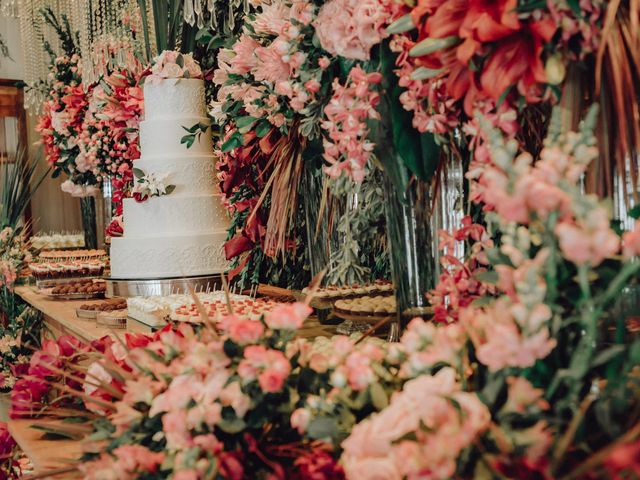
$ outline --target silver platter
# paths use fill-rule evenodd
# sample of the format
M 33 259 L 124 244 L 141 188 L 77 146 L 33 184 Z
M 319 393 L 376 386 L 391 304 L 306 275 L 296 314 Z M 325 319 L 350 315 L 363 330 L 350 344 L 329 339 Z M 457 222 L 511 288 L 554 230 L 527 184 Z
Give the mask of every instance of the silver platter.
M 184 294 L 189 293 L 190 287 L 197 292 L 218 290 L 222 289 L 221 275 L 217 274 L 215 275 L 167 279 L 139 279 L 131 280 L 106 278 L 106 298 L 118 297 L 153 296 L 164 296 L 174 294 Z

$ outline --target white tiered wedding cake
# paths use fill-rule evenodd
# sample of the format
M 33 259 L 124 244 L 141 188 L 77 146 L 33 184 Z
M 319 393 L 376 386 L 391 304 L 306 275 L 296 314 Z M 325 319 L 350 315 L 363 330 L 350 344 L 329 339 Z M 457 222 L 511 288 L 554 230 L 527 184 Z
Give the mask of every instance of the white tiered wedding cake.
M 227 264 L 223 250 L 228 222 L 217 185 L 212 146 L 208 131 L 198 135 L 190 148 L 180 142 L 186 133 L 183 127 L 189 128 L 197 123 L 207 123 L 203 79 L 181 78 L 144 83 L 145 120 L 140 124 L 140 139 L 141 157 L 133 166 L 147 174 L 168 178 L 166 183 L 176 186 L 169 195 L 151 197 L 140 203 L 132 198 L 125 199 L 123 206 L 124 237 L 112 239 L 111 254 L 111 273 L 113 279 L 144 279 L 182 277 L 214 274 L 226 270 Z

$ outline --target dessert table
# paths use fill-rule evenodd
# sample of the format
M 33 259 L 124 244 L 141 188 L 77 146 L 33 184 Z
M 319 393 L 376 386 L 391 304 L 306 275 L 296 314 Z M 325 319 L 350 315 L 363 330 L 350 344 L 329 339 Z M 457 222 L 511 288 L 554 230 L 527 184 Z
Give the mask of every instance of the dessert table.
M 72 335 L 83 341 L 88 342 L 116 332 L 150 333 L 152 328 L 133 320 L 128 321 L 126 330 L 115 330 L 97 325 L 95 320 L 81 319 L 76 316 L 76 309 L 85 303 L 94 303 L 98 300 L 59 300 L 51 299 L 37 292 L 36 288 L 32 286 L 18 286 L 15 291 L 26 303 L 43 313 L 43 320 L 44 324 L 43 335 L 50 337 L 57 337 L 61 335 Z
M 132 319 L 128 320 L 127 329 L 114 330 L 96 325 L 95 320 L 81 319 L 76 316 L 76 309 L 83 304 L 96 302 L 96 300 L 54 300 L 40 294 L 34 286 L 19 286 L 14 290 L 25 302 L 43 313 L 43 338 L 53 338 L 63 335 L 73 335 L 79 339 L 86 342 L 117 333 L 151 333 L 151 328 Z M 81 442 L 70 440 L 48 440 L 43 438 L 44 432 L 31 428 L 34 423 L 56 422 L 52 420 L 21 419 L 8 421 L 8 426 L 10 433 L 33 464 L 35 474 L 40 476 L 46 473 L 65 469 L 71 461 L 81 455 Z M 300 337 L 309 338 L 320 336 L 330 336 L 335 334 L 335 326 L 320 324 L 316 316 L 311 316 L 298 332 Z M 72 479 L 74 474 L 67 472 L 56 475 L 50 475 L 45 478 Z

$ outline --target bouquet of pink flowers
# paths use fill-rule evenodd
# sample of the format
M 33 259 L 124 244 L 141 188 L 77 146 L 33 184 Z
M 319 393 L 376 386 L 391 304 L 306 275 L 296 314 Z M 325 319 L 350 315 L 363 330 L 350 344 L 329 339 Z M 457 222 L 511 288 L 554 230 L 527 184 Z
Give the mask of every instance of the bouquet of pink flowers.
M 94 437 L 108 438 L 106 450 L 97 453 L 79 466 L 86 478 L 101 478 L 102 471 L 118 472 L 119 478 L 163 478 L 170 474 L 174 478 L 201 478 L 212 474 L 227 478 L 239 479 L 264 474 L 278 479 L 299 478 L 337 479 L 345 477 L 341 467 L 336 464 L 334 448 L 358 418 L 388 404 L 387 389 L 394 381 L 383 342 L 368 342 L 358 345 L 344 337 L 313 343 L 293 337 L 311 310 L 305 303 L 279 306 L 260 321 L 231 316 L 221 320 L 223 333 L 220 337 L 209 324 L 198 333 L 189 325 L 181 325 L 176 331 L 166 329 L 153 338 L 143 339 L 127 352 L 125 361 L 132 371 L 116 376 L 107 361 L 100 360 L 88 367 L 105 383 L 122 379 L 118 386 L 122 393 L 114 396 L 107 415 L 108 423 L 98 425 Z M 345 410 L 340 407 L 342 400 L 351 402 Z
M 145 82 L 157 83 L 164 79 L 195 78 L 203 78 L 203 74 L 199 65 L 194 59 L 192 54 L 185 54 L 170 50 L 165 50 L 155 58 L 151 67 L 143 76 Z

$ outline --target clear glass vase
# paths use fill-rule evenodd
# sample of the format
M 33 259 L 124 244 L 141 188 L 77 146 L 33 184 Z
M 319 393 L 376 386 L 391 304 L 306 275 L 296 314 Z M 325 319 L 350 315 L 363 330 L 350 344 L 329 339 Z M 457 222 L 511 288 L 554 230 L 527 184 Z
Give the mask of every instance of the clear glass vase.
M 389 341 L 396 341 L 408 322 L 415 317 L 431 317 L 431 311 L 425 294 L 433 288 L 435 280 L 435 260 L 431 225 L 432 207 L 430 185 L 413 177 L 402 190 L 390 175 L 385 175 L 385 190 L 387 230 L 391 268 L 397 303 L 397 319 L 390 332 Z
M 85 241 L 85 247 L 89 249 L 94 249 L 98 248 L 97 236 L 96 213 L 96 205 L 95 198 L 91 196 L 87 197 L 83 197 L 80 199 L 81 207 L 81 215 Z

